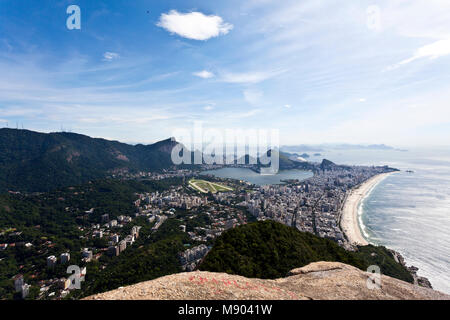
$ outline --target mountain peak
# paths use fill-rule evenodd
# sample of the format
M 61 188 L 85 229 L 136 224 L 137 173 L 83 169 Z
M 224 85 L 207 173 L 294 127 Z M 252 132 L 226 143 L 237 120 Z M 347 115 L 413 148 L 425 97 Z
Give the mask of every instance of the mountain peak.
M 325 159 L 323 159 L 321 165 L 320 164 L 321 169 L 327 169 L 332 168 L 338 166 L 335 163 L 329 160 Z
M 0 171 L 6 173 L 0 180 L 0 191 L 14 190 L 19 191 L 47 191 L 66 186 L 80 184 L 93 179 L 100 179 L 106 177 L 117 170 L 123 170 L 131 172 L 146 171 L 153 171 L 172 167 L 171 151 L 178 143 L 173 137 L 148 145 L 134 145 L 98 138 L 92 138 L 82 134 L 66 132 L 41 133 L 28 130 L 3 128 L 0 132 Z

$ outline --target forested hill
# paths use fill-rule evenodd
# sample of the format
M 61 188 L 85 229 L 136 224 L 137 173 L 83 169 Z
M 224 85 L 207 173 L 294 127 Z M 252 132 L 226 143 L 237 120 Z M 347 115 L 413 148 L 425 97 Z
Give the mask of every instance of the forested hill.
M 240 226 L 225 232 L 217 239 L 212 249 L 207 255 L 199 268 L 202 271 L 221 272 L 253 278 L 272 279 L 285 277 L 290 270 L 308 265 L 313 262 L 324 261 L 340 262 L 354 266 L 365 271 L 371 265 L 379 265 L 382 274 L 413 283 L 413 278 L 405 267 L 395 261 L 391 252 L 384 247 L 367 246 L 361 247 L 355 252 L 347 251 L 332 241 L 324 238 L 320 238 L 310 233 L 301 232 L 294 228 L 269 220 L 261 221 Z
M 117 170 L 128 170 L 132 172 L 139 170 L 147 170 L 151 171 L 171 167 L 172 163 L 170 157 L 172 148 L 178 143 L 170 138 L 150 145 L 131 145 L 114 141 L 89 137 L 84 135 L 64 132 L 52 133 L 41 133 L 25 130 L 2 128 L 0 132 L 0 194 L 9 190 L 20 191 L 47 191 L 70 185 L 81 184 L 92 179 L 102 178 Z

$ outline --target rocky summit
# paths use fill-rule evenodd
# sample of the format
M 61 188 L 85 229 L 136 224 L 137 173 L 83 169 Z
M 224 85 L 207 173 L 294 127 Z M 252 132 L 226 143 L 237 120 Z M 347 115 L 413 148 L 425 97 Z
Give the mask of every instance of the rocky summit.
M 144 282 L 88 297 L 86 300 L 217 300 L 319 300 L 337 299 L 342 300 L 389 300 L 393 299 L 410 300 L 450 300 L 450 296 L 434 290 L 417 286 L 409 283 L 386 276 L 381 276 L 381 286 L 374 289 L 369 289 L 368 282 L 370 274 L 352 266 L 336 262 L 315 262 L 304 267 L 291 270 L 287 277 L 273 280 L 266 280 L 219 273 L 200 271 L 175 274 Z

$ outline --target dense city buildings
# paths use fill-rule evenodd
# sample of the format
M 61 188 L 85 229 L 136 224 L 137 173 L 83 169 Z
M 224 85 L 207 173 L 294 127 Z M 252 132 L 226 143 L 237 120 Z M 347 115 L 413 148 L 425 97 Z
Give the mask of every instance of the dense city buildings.
M 341 212 L 348 191 L 377 174 L 392 171 L 392 169 L 385 167 L 339 166 L 334 165 L 316 171 L 313 177 L 303 181 L 290 183 L 283 185 L 270 185 L 257 187 L 247 195 L 241 205 L 246 206 L 251 213 L 260 220 L 271 219 L 287 225 L 295 227 L 301 231 L 309 232 L 324 238 L 330 239 L 347 248 L 352 249 L 339 225 Z
M 350 190 L 375 175 L 394 170 L 386 167 L 340 166 L 325 161 L 321 164 L 311 164 L 314 176 L 302 181 L 292 180 L 279 184 L 258 186 L 244 181 L 229 179 L 223 179 L 202 175 L 199 170 L 175 170 L 156 173 L 142 173 L 124 178 L 130 181 L 157 181 L 163 186 L 148 192 L 135 192 L 129 209 L 113 213 L 105 213 L 101 206 L 81 208 L 82 215 L 78 216 L 80 237 L 88 246 L 79 248 L 79 252 L 67 251 L 55 252 L 54 248 L 56 244 L 47 239 L 35 249 L 48 254 L 45 262 L 50 278 L 38 280 L 39 293 L 37 299 L 62 299 L 70 295 L 73 291 L 64 268 L 71 264 L 80 265 L 85 275 L 93 263 L 99 271 L 107 269 L 110 263 L 116 259 L 120 259 L 125 251 L 141 248 L 155 239 L 165 239 L 167 230 L 178 233 L 183 240 L 185 249 L 178 252 L 178 271 L 193 271 L 206 255 L 217 237 L 227 230 L 250 221 L 271 219 L 296 228 L 301 231 L 309 232 L 325 238 L 331 239 L 347 249 L 353 249 L 340 228 L 340 214 L 347 195 Z M 14 281 L 16 293 L 24 297 L 28 297 L 31 287 L 25 281 L 25 277 L 18 274 Z M 4 251 L 21 245 L 31 249 L 35 244 L 30 242 L 3 243 L 0 249 Z M 9 230 L 9 235 L 20 236 L 22 231 L 14 228 Z M 165 232 L 160 231 L 166 223 L 170 225 Z M 198 187 L 203 183 L 203 187 L 210 186 L 210 191 Z M 38 277 L 40 271 L 36 270 L 33 277 Z M 191 179 L 196 179 L 197 184 L 190 183 Z M 210 165 L 202 169 L 211 169 Z M 73 210 L 67 206 L 66 211 Z
M 179 256 L 180 262 L 182 266 L 182 270 L 185 271 L 191 271 L 195 270 L 195 269 L 203 257 L 206 255 L 210 248 L 209 249 L 206 245 L 202 244 L 202 245 L 197 246 L 180 253 Z

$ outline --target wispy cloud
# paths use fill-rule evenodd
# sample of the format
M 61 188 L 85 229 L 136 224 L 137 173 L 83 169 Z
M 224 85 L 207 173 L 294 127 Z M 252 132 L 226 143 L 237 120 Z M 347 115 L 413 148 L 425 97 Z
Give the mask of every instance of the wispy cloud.
M 230 119 L 241 119 L 251 117 L 256 115 L 262 112 L 262 110 L 260 109 L 252 109 L 252 110 L 245 112 L 238 112 L 230 113 L 227 117 Z
M 98 117 L 81 117 L 76 119 L 82 123 L 98 124 L 102 124 L 106 123 L 124 125 L 147 125 L 152 123 L 158 120 L 164 120 L 173 119 L 174 117 L 167 114 L 158 114 L 154 111 L 152 111 L 152 114 L 143 114 L 143 113 L 131 115 L 122 114 L 110 115 L 98 115 Z
M 450 39 L 444 39 L 446 40 L 441 40 L 424 46 L 418 49 L 413 56 L 398 63 L 387 68 L 387 70 L 392 70 L 404 65 L 408 64 L 416 60 L 423 58 L 436 59 L 440 57 L 450 55 Z
M 59 30 L 38 22 L 36 15 L 26 15 L 14 1 L 9 2 L 17 9 L 0 12 L 0 20 L 7 30 L 19 30 L 15 33 L 0 35 L 0 118 L 13 123 L 32 123 L 40 128 L 58 128 L 69 123 L 88 134 L 113 137 L 135 141 L 162 138 L 173 128 L 188 121 L 203 120 L 213 127 L 238 126 L 280 126 L 281 134 L 296 143 L 301 139 L 316 143 L 336 138 L 348 142 L 362 139 L 375 142 L 408 141 L 417 129 L 439 125 L 442 129 L 423 130 L 423 141 L 447 138 L 450 132 L 443 122 L 450 123 L 446 107 L 449 78 L 446 64 L 450 56 L 450 0 L 378 0 L 374 12 L 374 1 L 364 0 L 355 2 L 304 0 L 251 0 L 243 2 L 235 0 L 217 4 L 211 1 L 204 9 L 162 11 L 158 5 L 135 4 L 126 15 L 117 15 L 114 20 L 96 19 L 95 28 L 86 29 L 87 37 L 68 37 Z M 136 19 L 132 25 L 126 23 L 130 16 L 149 9 L 155 24 L 149 26 L 148 19 Z M 137 38 L 131 35 L 137 28 L 143 29 L 150 40 L 136 43 Z M 407 108 L 399 97 L 414 101 L 418 108 Z M 398 72 L 380 73 L 387 66 L 398 68 Z M 30 12 L 41 9 L 42 4 L 30 3 Z M 377 33 L 370 29 L 371 22 L 377 22 Z M 17 21 L 24 21 L 24 26 L 17 25 Z
M 164 13 L 160 16 L 160 20 L 156 25 L 163 28 L 171 33 L 176 34 L 182 37 L 195 40 L 207 40 L 211 38 L 226 34 L 233 28 L 233 24 L 225 23 L 221 17 L 216 15 L 206 15 L 200 12 L 181 13 L 175 10 L 172 10 L 168 13 Z
M 211 72 L 206 70 L 201 70 L 203 71 L 195 72 L 194 71 L 193 75 L 201 78 L 206 79 L 214 77 L 214 73 Z
M 103 60 L 106 61 L 112 61 L 119 58 L 121 56 L 117 53 L 113 52 L 105 52 L 103 55 Z
M 254 105 L 260 103 L 263 97 L 263 91 L 254 89 L 248 89 L 243 91 L 244 98 L 249 104 Z
M 268 71 L 270 72 L 264 71 L 245 72 L 235 73 L 223 73 L 221 80 L 228 83 L 247 84 L 252 84 L 259 83 L 272 78 L 281 74 L 285 71 L 283 70 L 278 70 L 274 71 Z
M 421 0 L 399 1 L 390 1 L 384 0 L 378 2 L 381 12 L 382 31 L 396 34 L 403 37 L 442 40 L 450 37 L 450 24 L 448 19 L 448 15 L 450 11 L 450 2 L 446 0 Z

